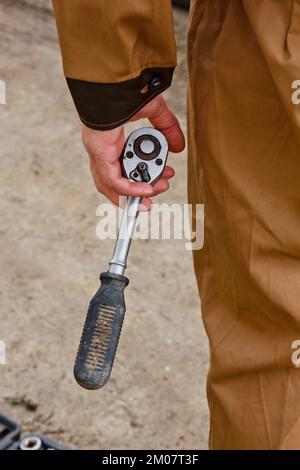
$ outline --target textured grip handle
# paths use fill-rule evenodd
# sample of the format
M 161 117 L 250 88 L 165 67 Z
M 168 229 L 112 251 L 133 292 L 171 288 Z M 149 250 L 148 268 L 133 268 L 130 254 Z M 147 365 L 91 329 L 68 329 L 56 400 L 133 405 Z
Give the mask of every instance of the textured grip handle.
M 93 390 L 102 387 L 106 383 L 110 376 L 116 352 L 125 313 L 124 289 L 128 284 L 129 280 L 124 276 L 107 272 L 100 274 L 101 286 L 91 301 L 84 326 L 74 368 L 74 376 L 79 385 L 87 389 Z

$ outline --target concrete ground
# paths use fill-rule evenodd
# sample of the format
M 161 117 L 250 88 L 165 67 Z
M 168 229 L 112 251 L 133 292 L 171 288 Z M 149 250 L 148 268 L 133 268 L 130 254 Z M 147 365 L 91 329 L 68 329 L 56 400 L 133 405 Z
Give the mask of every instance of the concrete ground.
M 82 326 L 89 300 L 97 288 L 99 272 L 106 269 L 114 244 L 112 240 L 99 241 L 96 237 L 96 208 L 105 199 L 93 188 L 87 159 L 81 143 L 79 122 L 65 84 L 61 67 L 55 27 L 48 0 L 2 0 L 0 7 L 0 47 L 1 55 L 0 80 L 5 80 L 7 88 L 7 105 L 0 105 L 0 139 L 1 143 L 0 254 L 0 339 L 7 344 L 7 364 L 1 366 L 0 409 L 23 424 L 23 432 L 39 432 L 76 448 L 95 449 L 168 449 L 207 448 L 208 423 L 205 386 L 208 363 L 208 346 L 201 320 L 199 303 L 190 253 L 184 250 L 184 240 L 135 241 L 130 256 L 128 274 L 131 282 L 126 291 L 127 313 L 111 381 L 101 391 L 89 392 L 82 389 L 74 382 L 72 370 Z M 178 44 L 178 64 L 173 85 L 165 95 L 185 128 L 186 38 L 186 14 L 182 11 L 175 11 L 175 26 Z M 184 203 L 186 199 L 186 153 L 169 157 L 177 172 L 170 191 L 159 197 L 158 201 Z

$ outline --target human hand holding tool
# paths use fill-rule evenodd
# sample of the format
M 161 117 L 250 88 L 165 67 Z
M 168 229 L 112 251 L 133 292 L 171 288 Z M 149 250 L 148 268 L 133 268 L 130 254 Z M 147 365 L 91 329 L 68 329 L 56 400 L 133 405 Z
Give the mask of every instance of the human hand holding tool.
M 98 291 L 91 301 L 84 326 L 74 369 L 75 378 L 80 385 L 87 389 L 97 389 L 105 385 L 110 375 L 117 348 L 125 312 L 124 290 L 129 281 L 124 275 L 127 259 L 141 200 L 141 196 L 128 196 L 113 256 L 108 271 L 101 274 L 100 278 L 102 282 Z M 129 136 L 122 154 L 122 163 L 124 175 L 129 181 L 153 185 L 159 179 L 165 168 L 168 152 L 168 144 L 164 135 L 158 130 L 151 128 L 142 128 L 135 131 Z
M 97 131 L 83 125 L 83 141 L 89 156 L 91 171 L 95 185 L 100 193 L 104 194 L 109 200 L 118 205 L 120 196 L 142 196 L 141 202 L 144 209 L 148 210 L 151 209 L 151 198 L 165 191 L 169 188 L 169 184 L 168 180 L 174 176 L 174 170 L 168 166 L 165 167 L 158 181 L 151 186 L 143 182 L 130 182 L 122 173 L 120 162 L 120 156 L 125 144 L 124 127 L 121 126 L 108 131 Z M 148 119 L 153 127 L 161 131 L 165 136 L 168 142 L 170 151 L 175 153 L 183 151 L 184 145 L 184 137 L 178 121 L 176 117 L 167 105 L 163 97 L 160 95 L 154 99 L 141 109 L 130 121 L 135 121 L 144 118 Z

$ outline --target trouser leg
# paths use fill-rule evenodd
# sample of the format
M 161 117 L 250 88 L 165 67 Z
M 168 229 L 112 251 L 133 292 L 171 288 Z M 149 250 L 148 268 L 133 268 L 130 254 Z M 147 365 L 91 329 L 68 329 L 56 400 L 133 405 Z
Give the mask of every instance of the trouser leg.
M 300 371 L 292 362 L 292 343 L 300 337 L 300 106 L 292 103 L 292 82 L 300 79 L 300 1 L 248 0 L 197 0 L 193 2 L 189 35 L 189 200 L 193 203 L 205 203 L 205 241 L 203 249 L 194 253 L 194 263 L 201 299 L 203 319 L 210 343 L 211 363 L 207 388 L 211 417 L 210 448 L 221 449 L 256 449 L 300 448 Z

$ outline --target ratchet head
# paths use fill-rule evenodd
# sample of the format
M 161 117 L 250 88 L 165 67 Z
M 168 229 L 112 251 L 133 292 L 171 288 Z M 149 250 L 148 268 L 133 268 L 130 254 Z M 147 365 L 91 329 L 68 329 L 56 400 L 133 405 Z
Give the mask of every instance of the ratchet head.
M 154 183 L 161 175 L 166 164 L 168 153 L 168 144 L 164 135 L 159 131 L 153 128 L 141 128 L 131 133 L 126 142 L 122 156 L 122 160 L 124 175 L 129 179 L 133 181 L 140 182 Z

